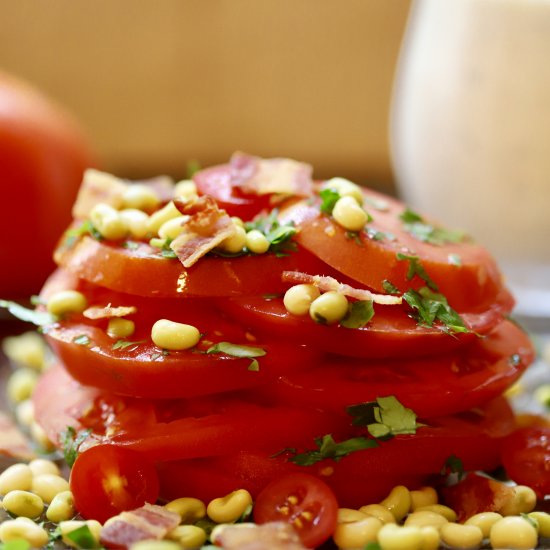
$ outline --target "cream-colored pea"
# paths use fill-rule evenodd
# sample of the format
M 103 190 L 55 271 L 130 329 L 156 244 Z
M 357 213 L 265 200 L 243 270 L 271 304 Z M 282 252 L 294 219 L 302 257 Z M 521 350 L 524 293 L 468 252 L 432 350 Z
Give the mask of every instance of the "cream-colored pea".
M 142 239 L 148 234 L 148 222 L 149 216 L 141 210 L 135 209 L 124 209 L 119 212 L 119 215 L 126 225 L 130 236 L 137 239 Z
M 366 514 L 358 510 L 350 508 L 338 508 L 337 521 L 339 523 L 349 523 L 359 521 L 364 519 L 368 516 Z
M 167 538 L 178 542 L 184 549 L 199 548 L 204 544 L 207 538 L 206 532 L 200 527 L 193 525 L 179 525 L 167 534 Z
M 66 535 L 86 525 L 97 543 L 99 543 L 102 526 L 97 520 L 68 520 L 66 521 L 61 521 L 58 526 L 62 537 L 62 540 L 66 545 L 77 548 L 77 544 L 70 538 Z
M 183 224 L 188 221 L 189 217 L 180 215 L 180 216 L 171 219 L 162 224 L 158 231 L 159 237 L 165 239 L 170 239 L 172 240 L 179 236 L 184 230 Z
M 422 533 L 421 529 L 415 526 L 402 526 L 404 527 L 389 523 L 382 526 L 377 536 L 378 542 L 382 550 L 421 550 L 423 542 Z
M 0 524 L 0 541 L 4 543 L 15 540 L 25 540 L 34 548 L 40 548 L 46 545 L 49 539 L 48 533 L 44 529 L 34 522 L 22 521 L 23 517 L 18 519 L 5 521 Z
M 413 512 L 422 507 L 433 505 L 438 503 L 438 496 L 436 491 L 433 487 L 429 486 L 425 486 L 418 490 L 414 490 L 410 491 L 411 501 L 411 509 Z
M 542 384 L 533 392 L 533 396 L 535 400 L 536 400 L 541 404 L 547 406 L 545 407 L 550 407 L 550 384 Z
M 309 284 L 301 284 L 290 287 L 285 294 L 283 300 L 284 305 L 287 311 L 294 315 L 306 315 L 309 313 L 312 302 L 316 299 L 320 297 L 320 291 L 316 286 Z
M 538 511 L 528 513 L 528 517 L 536 522 L 538 526 L 538 532 L 541 537 L 550 537 L 550 514 L 544 512 Z
M 193 523 L 205 517 L 206 513 L 206 506 L 202 501 L 196 498 L 188 497 L 183 497 L 171 501 L 165 505 L 165 508 L 180 515 L 182 523 Z
M 333 324 L 338 322 L 347 314 L 348 308 L 348 302 L 345 296 L 335 291 L 330 291 L 322 294 L 312 302 L 309 311 L 311 318 L 315 321 L 322 324 Z
M 421 536 L 422 537 L 421 550 L 436 550 L 439 548 L 441 539 L 438 529 L 432 526 L 426 526 L 420 528 Z
M 231 218 L 234 224 L 240 227 L 245 227 L 245 225 L 243 221 L 240 217 L 234 216 L 231 217 Z
M 334 220 L 345 229 L 349 231 L 360 231 L 364 227 L 368 220 L 368 215 L 352 196 L 346 196 L 339 199 L 335 204 L 332 213 Z
M 356 200 L 359 205 L 363 205 L 363 194 L 360 187 L 356 184 L 344 178 L 338 177 L 334 177 L 324 182 L 322 186 L 323 189 L 332 189 L 336 191 L 341 197 L 347 196 L 351 196 Z
M 243 489 L 239 489 L 230 493 L 223 497 L 212 500 L 207 507 L 207 513 L 208 517 L 217 523 L 231 523 L 239 519 L 252 504 L 252 498 L 249 492 Z
M 198 193 L 197 188 L 193 180 L 185 179 L 187 180 L 182 180 L 175 184 L 174 191 L 174 197 L 180 198 L 186 201 L 194 200 L 198 197 Z
M 38 371 L 42 370 L 45 362 L 46 348 L 43 338 L 36 332 L 30 331 L 17 336 L 6 337 L 2 342 L 2 348 L 7 357 L 14 362 L 28 367 Z
M 411 505 L 411 499 L 409 490 L 403 485 L 395 486 L 390 493 L 380 504 L 388 509 L 399 523 L 409 512 Z
M 370 516 L 365 517 L 356 521 L 338 523 L 333 535 L 333 539 L 336 545 L 340 548 L 360 548 L 372 542 L 376 542 L 378 533 L 383 525 L 381 521 L 374 517 Z
M 262 254 L 266 253 L 269 249 L 270 243 L 266 236 L 260 231 L 255 229 L 246 233 L 246 246 L 249 251 L 255 254 Z
M 441 515 L 431 511 L 416 511 L 408 515 L 406 519 L 404 524 L 407 526 L 412 526 L 414 525 L 420 527 L 432 526 L 436 528 L 440 528 L 444 524 L 448 523 L 447 519 Z
M 52 315 L 59 316 L 69 313 L 81 313 L 89 306 L 86 297 L 80 292 L 73 290 L 64 290 L 54 293 L 48 300 L 46 305 L 47 309 Z
M 90 220 L 96 229 L 105 239 L 112 240 L 118 240 L 124 238 L 128 233 L 128 226 L 117 210 L 107 204 L 99 203 L 94 206 L 90 212 Z
M 54 497 L 58 494 L 70 490 L 68 481 L 58 475 L 52 474 L 41 474 L 32 478 L 32 491 L 43 499 L 43 501 L 49 504 L 53 501 Z
M 172 201 L 171 201 L 162 208 L 151 215 L 148 220 L 147 225 L 148 232 L 154 234 L 158 234 L 158 231 L 163 224 L 169 220 L 181 216 L 181 214 Z
M 44 504 L 42 500 L 39 496 L 28 491 L 14 490 L 6 494 L 3 499 L 2 504 L 3 508 L 12 515 L 30 518 L 36 518 L 40 516 L 44 508 Z
M 135 543 L 130 546 L 130 550 L 181 550 L 181 546 L 177 542 L 168 540 L 163 540 L 152 539 L 148 540 L 142 540 Z
M 503 517 L 501 514 L 494 512 L 484 512 L 473 515 L 464 522 L 465 525 L 472 525 L 478 527 L 482 532 L 484 538 L 488 538 L 491 530 L 492 526 Z
M 44 429 L 35 421 L 33 421 L 29 428 L 29 432 L 32 439 L 43 451 L 48 452 L 53 452 L 56 448 L 52 441 L 48 437 Z
M 455 511 L 449 507 L 441 504 L 434 504 L 420 507 L 415 511 L 427 511 L 435 513 L 440 515 L 447 519 L 450 522 L 456 522 L 457 518 L 457 515 Z
M 33 475 L 31 469 L 27 464 L 19 463 L 10 466 L 0 473 L 0 494 L 4 495 L 15 490 L 27 491 L 31 490 Z
M 15 410 L 15 416 L 19 425 L 29 429 L 31 425 L 34 421 L 34 406 L 31 399 L 26 399 L 16 405 Z
M 54 497 L 49 506 L 46 513 L 46 516 L 51 522 L 58 523 L 69 520 L 75 516 L 76 512 L 74 506 L 74 500 L 71 491 L 64 491 L 59 493 Z
M 513 495 L 498 511 L 504 516 L 517 515 L 530 512 L 535 508 L 537 500 L 536 493 L 530 487 L 519 485 L 513 488 Z
M 537 531 L 532 524 L 521 516 L 509 516 L 503 518 L 494 524 L 490 531 L 490 542 L 493 548 L 504 548 L 512 550 L 533 549 L 537 544 L 538 536 Z
M 464 525 L 456 523 L 447 523 L 440 528 L 440 535 L 443 542 L 452 547 L 464 549 L 474 549 L 479 547 L 483 539 L 483 533 L 479 527 L 472 525 Z
M 134 333 L 135 329 L 135 325 L 134 321 L 128 319 L 122 318 L 111 318 L 108 323 L 107 329 L 107 333 L 109 337 L 117 339 L 120 338 L 125 338 L 130 336 Z
M 10 376 L 7 382 L 6 389 L 7 396 L 11 402 L 15 404 L 20 403 L 30 398 L 38 380 L 38 373 L 35 371 L 28 368 L 17 368 Z
M 218 247 L 220 249 L 227 253 L 234 254 L 238 253 L 242 251 L 246 245 L 246 231 L 241 226 L 234 225 L 234 233 L 230 236 L 223 240 Z
M 161 348 L 175 351 L 189 349 L 197 345 L 200 339 L 200 332 L 195 326 L 175 322 L 165 319 L 160 319 L 154 323 L 151 332 L 151 337 L 156 346 Z
M 380 520 L 383 524 L 390 523 L 395 523 L 395 518 L 393 514 L 385 507 L 379 504 L 370 504 L 368 505 L 362 506 L 359 510 L 367 515 L 375 517 Z
M 152 188 L 142 184 L 130 184 L 127 188 L 122 197 L 122 204 L 124 208 L 142 210 L 152 210 L 158 207 L 161 201 L 156 192 Z
M 165 239 L 158 238 L 154 237 L 149 240 L 149 245 L 152 247 L 159 248 L 163 248 L 168 245 L 168 241 Z

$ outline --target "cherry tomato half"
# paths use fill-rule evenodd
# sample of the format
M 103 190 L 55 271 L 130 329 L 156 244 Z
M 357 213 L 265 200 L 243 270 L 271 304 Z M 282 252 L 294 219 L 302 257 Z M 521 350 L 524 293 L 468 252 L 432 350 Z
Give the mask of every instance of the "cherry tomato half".
M 141 454 L 130 449 L 109 445 L 97 445 L 79 454 L 72 468 L 70 478 L 70 486 L 74 499 L 76 509 L 87 519 L 95 519 L 103 523 L 111 517 L 123 511 L 139 508 L 146 503 L 155 503 L 159 495 L 159 480 L 153 463 Z

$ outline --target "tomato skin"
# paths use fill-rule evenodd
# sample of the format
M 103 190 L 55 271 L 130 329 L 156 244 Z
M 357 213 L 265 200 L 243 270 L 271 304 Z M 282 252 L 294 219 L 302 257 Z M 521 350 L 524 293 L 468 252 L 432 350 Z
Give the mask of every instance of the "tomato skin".
M 0 265 L 11 265 L 11 269 L 3 269 L 0 278 L 3 298 L 26 298 L 36 292 L 54 266 L 51 256 L 55 243 L 70 220 L 72 206 L 85 169 L 94 162 L 87 141 L 75 122 L 68 114 L 36 90 L 19 80 L 0 72 L 0 188 L 4 199 L 10 208 L 4 208 L 0 221 L 0 229 L 3 235 L 11 235 L 15 237 L 4 239 L 0 250 Z
M 256 522 L 261 524 L 271 521 L 284 521 L 290 523 L 298 533 L 303 544 L 311 549 L 325 542 L 329 538 L 336 528 L 338 509 L 338 503 L 334 494 L 330 488 L 318 478 L 304 473 L 294 473 L 275 480 L 265 487 L 256 498 L 254 509 L 254 518 Z
M 507 473 L 516 483 L 526 485 L 532 488 L 541 499 L 550 494 L 550 426 L 533 426 L 518 429 L 505 440 L 502 449 L 502 461 Z
M 72 468 L 70 478 L 70 486 L 74 499 L 75 507 L 85 519 L 95 519 L 103 523 L 111 517 L 127 510 L 138 508 L 147 503 L 155 503 L 159 495 L 159 480 L 153 463 L 147 459 L 141 454 L 130 449 L 108 445 L 97 445 L 79 454 Z

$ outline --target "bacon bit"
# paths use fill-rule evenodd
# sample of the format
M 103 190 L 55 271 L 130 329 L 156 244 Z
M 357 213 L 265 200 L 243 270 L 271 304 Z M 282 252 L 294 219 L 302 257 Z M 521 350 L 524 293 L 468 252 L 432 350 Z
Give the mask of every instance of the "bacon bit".
M 26 438 L 6 414 L 0 412 L 0 455 L 3 456 L 20 460 L 31 460 L 36 457 L 29 444 Z
M 188 268 L 195 264 L 198 260 L 229 237 L 233 235 L 235 231 L 234 223 L 225 210 L 219 209 L 215 201 L 209 196 L 203 196 L 188 202 L 178 198 L 174 199 L 174 204 L 183 215 L 188 215 L 189 219 L 182 224 L 183 232 L 170 243 L 170 248 L 175 252 L 183 266 Z
M 295 271 L 284 271 L 282 274 L 282 281 L 298 284 L 311 284 L 323 291 L 336 291 L 344 295 L 360 300 L 372 300 L 374 303 L 386 305 L 398 305 L 402 303 L 402 298 L 398 296 L 394 296 L 382 294 L 373 293 L 365 289 L 358 289 L 354 288 L 349 285 L 340 282 L 333 278 L 328 276 L 312 275 Z
M 269 522 L 262 525 L 246 524 L 223 526 L 216 535 L 214 531 L 214 544 L 226 550 L 305 550 L 297 533 L 289 523 L 281 522 Z
M 264 159 L 238 152 L 231 157 L 230 164 L 232 171 L 232 185 L 239 188 L 246 193 L 261 195 L 270 194 L 280 194 L 302 196 L 312 196 L 313 190 L 312 167 L 307 164 L 284 158 Z
M 77 219 L 83 219 L 88 217 L 90 212 L 95 205 L 101 203 L 107 204 L 117 209 L 121 208 L 122 202 L 122 198 L 127 188 L 127 184 L 122 180 L 110 174 L 93 169 L 89 169 L 85 171 L 82 183 L 75 203 L 72 210 L 73 217 Z
M 92 320 L 116 317 L 124 317 L 131 314 L 135 313 L 138 309 L 134 306 L 123 306 L 113 307 L 108 305 L 103 307 L 99 306 L 93 306 L 86 309 L 83 313 L 84 317 Z
M 128 512 L 123 512 L 107 521 L 101 532 L 101 543 L 108 548 L 128 548 L 133 544 L 139 541 L 151 539 L 160 540 L 171 530 L 179 524 L 181 519 L 179 514 L 172 512 L 161 506 L 146 504 L 142 507 Z

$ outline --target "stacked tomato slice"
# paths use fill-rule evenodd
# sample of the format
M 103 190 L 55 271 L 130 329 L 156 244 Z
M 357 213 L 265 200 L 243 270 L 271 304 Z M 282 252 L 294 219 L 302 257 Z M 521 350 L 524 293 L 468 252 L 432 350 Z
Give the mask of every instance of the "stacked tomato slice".
M 320 184 L 313 184 L 306 197 L 290 197 L 273 208 L 277 195 L 246 192 L 235 181 L 235 166 L 230 164 L 201 171 L 194 178 L 199 192 L 216 198 L 219 208 L 246 221 L 269 218 L 294 229 L 286 253 L 223 255 L 209 253 L 188 268 L 149 244 L 150 235 L 143 239 L 100 240 L 80 229 L 83 220 L 77 220 L 55 254 L 59 266 L 42 291 L 43 302 L 60 290 L 79 290 L 94 307 L 134 306 L 135 311 L 126 317 L 135 323 L 135 331 L 129 339 L 115 339 L 106 332 L 108 318 L 91 319 L 80 313 L 67 314 L 44 328 L 59 363 L 44 376 L 35 395 L 36 419 L 59 446 L 66 427 L 90 431 L 81 449 L 99 443 L 132 449 L 156 464 L 163 499 L 190 495 L 206 500 L 243 487 L 255 495 L 272 481 L 287 473 L 304 472 L 322 478 L 334 491 L 341 506 L 358 506 L 381 499 L 395 484 L 417 485 L 444 469 L 450 457 L 459 458 L 466 469 L 492 469 L 500 463 L 500 441 L 514 429 L 514 417 L 502 395 L 533 359 L 533 350 L 524 332 L 506 318 L 514 303 L 491 256 L 479 245 L 426 222 L 394 199 L 363 189 L 364 207 L 370 219 L 362 230 L 351 232 L 338 224 L 324 205 Z M 351 329 L 340 323 L 320 325 L 309 316 L 295 316 L 286 310 L 282 297 L 290 285 L 284 272 L 327 277 L 362 291 L 428 299 L 415 308 L 413 299 L 394 305 L 374 305 L 374 317 L 364 324 Z M 390 397 L 416 414 L 416 425 L 412 432 L 374 437 L 365 424 L 353 425 L 352 407 Z M 196 326 L 202 335 L 198 345 L 182 352 L 159 349 L 151 339 L 151 326 L 160 318 Z M 333 447 L 358 438 L 364 445 L 338 454 Z M 442 305 L 444 314 L 426 320 L 421 308 Z M 251 355 L 237 351 L 251 348 L 262 352 Z

